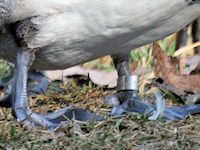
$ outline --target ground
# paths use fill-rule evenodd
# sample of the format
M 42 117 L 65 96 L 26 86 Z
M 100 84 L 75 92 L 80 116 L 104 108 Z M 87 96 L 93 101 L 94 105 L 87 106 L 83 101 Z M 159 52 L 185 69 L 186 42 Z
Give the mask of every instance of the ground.
M 163 149 L 200 149 L 200 116 L 191 116 L 181 121 L 173 121 L 169 122 L 157 121 L 148 121 L 146 117 L 136 114 L 128 114 L 120 118 L 107 117 L 104 121 L 98 122 L 91 122 L 87 124 L 83 122 L 72 121 L 54 132 L 50 132 L 45 130 L 40 130 L 28 131 L 22 128 L 16 120 L 12 117 L 10 109 L 0 108 L 0 149 Z M 31 103 L 32 109 L 38 112 L 44 113 L 48 111 L 60 108 L 71 104 L 73 98 L 73 103 L 78 107 L 85 108 L 98 113 L 105 114 L 111 109 L 103 104 L 102 99 L 105 95 L 113 93 L 113 90 L 109 90 L 103 87 L 95 86 L 89 81 L 88 81 L 78 86 L 74 80 L 66 84 L 57 83 L 53 83 L 45 96 L 35 96 L 31 97 Z M 54 89 L 58 89 L 59 86 L 59 91 Z M 55 96 L 55 90 L 57 95 Z

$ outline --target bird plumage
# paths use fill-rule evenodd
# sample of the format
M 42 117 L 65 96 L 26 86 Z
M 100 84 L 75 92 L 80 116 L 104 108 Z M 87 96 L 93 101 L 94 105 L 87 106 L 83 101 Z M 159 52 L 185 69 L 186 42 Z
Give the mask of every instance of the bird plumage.
M 145 0 L 142 1 L 138 0 L 90 0 L 74 1 L 64 0 L 59 3 L 64 3 L 63 7 L 58 4 L 57 6 L 47 2 L 57 2 L 53 0 L 32 3 L 30 0 L 23 1 L 27 5 L 26 9 L 35 11 L 34 16 L 38 13 L 41 17 L 37 18 L 32 21 L 37 30 L 33 37 L 27 43 L 30 48 L 37 48 L 36 56 L 36 60 L 32 67 L 39 69 L 62 69 L 88 61 L 108 54 L 127 53 L 134 48 L 141 46 L 160 39 L 179 30 L 188 24 L 200 15 L 200 5 L 196 4 L 190 5 L 188 1 L 182 0 L 171 1 L 165 0 L 151 0 L 153 1 Z M 15 48 L 5 44 L 1 46 L 4 39 L 0 41 L 0 47 L 5 47 L 0 50 L 0 56 L 6 55 L 6 57 L 13 55 L 14 50 Z M 14 17 L 13 21 L 24 19 L 24 15 L 18 15 L 24 11 L 16 14 L 22 18 Z M 31 10 L 30 2 L 35 7 Z M 26 17 L 31 15 L 25 11 Z M 5 34 L 9 35 L 9 30 Z M 42 10 L 43 6 L 46 11 Z

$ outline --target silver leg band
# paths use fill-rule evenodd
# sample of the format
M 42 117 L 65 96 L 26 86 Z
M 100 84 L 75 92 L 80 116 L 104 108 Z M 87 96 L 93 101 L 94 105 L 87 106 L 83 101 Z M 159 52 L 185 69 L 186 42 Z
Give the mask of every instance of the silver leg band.
M 139 77 L 135 75 L 131 75 L 133 76 L 120 76 L 117 81 L 117 91 L 127 90 L 131 90 L 138 91 L 138 87 Z

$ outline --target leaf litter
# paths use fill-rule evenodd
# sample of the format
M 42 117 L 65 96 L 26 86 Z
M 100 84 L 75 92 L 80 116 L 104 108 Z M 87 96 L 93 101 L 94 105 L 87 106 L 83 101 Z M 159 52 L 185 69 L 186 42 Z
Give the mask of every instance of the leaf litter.
M 180 95 L 180 93 L 184 93 L 184 94 L 188 93 L 199 94 L 200 92 L 200 73 L 196 70 L 196 74 L 188 74 L 190 75 L 181 74 L 179 70 L 179 60 L 176 58 L 168 57 L 164 51 L 162 51 L 160 47 L 156 44 L 155 44 L 153 48 L 153 52 L 152 54 L 154 59 L 153 59 L 155 66 L 155 74 L 162 79 L 163 84 L 159 85 L 170 91 L 177 94 L 178 95 Z M 197 68 L 195 69 L 198 69 L 198 65 L 197 64 Z

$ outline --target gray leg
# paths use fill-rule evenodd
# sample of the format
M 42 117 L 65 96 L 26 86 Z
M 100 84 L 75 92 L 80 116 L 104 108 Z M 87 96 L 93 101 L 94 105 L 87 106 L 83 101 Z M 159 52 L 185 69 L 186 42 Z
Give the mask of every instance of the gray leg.
M 53 128 L 57 126 L 57 125 L 52 123 L 40 115 L 32 112 L 28 107 L 28 103 L 27 86 L 27 81 L 28 69 L 32 63 L 34 59 L 34 52 L 28 50 L 26 51 L 19 49 L 17 55 L 16 69 L 15 76 L 15 82 L 12 94 L 13 94 L 12 108 L 15 115 L 18 121 L 24 125 L 28 126 L 30 128 L 38 125 L 49 128 Z
M 75 119 L 83 121 L 100 120 L 102 119 L 102 117 L 88 111 L 81 109 L 76 108 L 72 106 L 64 109 L 59 110 L 55 112 L 44 115 L 41 115 L 37 113 L 32 112 L 29 107 L 29 103 L 27 91 L 27 85 L 28 71 L 33 62 L 35 58 L 35 51 L 36 50 L 27 48 L 26 43 L 26 41 L 29 39 L 25 39 L 30 36 L 32 31 L 33 33 L 34 31 L 34 27 L 31 23 L 31 19 L 28 19 L 21 22 L 16 25 L 16 31 L 15 35 L 18 42 L 18 43 L 21 47 L 22 48 L 17 51 L 17 58 L 15 72 L 15 78 L 14 83 L 12 89 L 12 107 L 13 113 L 19 122 L 23 125 L 28 128 L 42 127 L 50 130 L 59 127 L 62 123 L 66 123 L 70 119 Z
M 121 54 L 113 56 L 114 63 L 116 68 L 118 72 L 119 77 L 117 83 L 117 93 L 114 95 L 106 97 L 105 101 L 106 101 L 111 104 L 115 104 L 112 111 L 112 115 L 120 115 L 125 112 L 134 112 L 139 113 L 145 115 L 150 115 L 149 119 L 155 118 L 153 116 L 161 115 L 164 119 L 169 120 L 176 120 L 183 119 L 190 114 L 200 113 L 200 105 L 189 105 L 173 107 L 166 107 L 162 105 L 164 105 L 162 96 L 159 92 L 155 93 L 156 101 L 156 106 L 153 105 L 145 102 L 140 98 L 137 95 L 137 91 L 138 87 L 137 83 L 138 81 L 137 76 L 131 76 L 130 70 L 129 67 L 129 55 L 124 55 Z M 161 114 L 158 112 L 162 112 Z
M 155 109 L 153 106 L 141 101 L 139 97 L 137 96 L 138 88 L 138 77 L 134 75 L 131 75 L 130 69 L 129 66 L 129 54 L 119 54 L 113 56 L 113 60 L 118 73 L 117 88 L 117 92 L 115 95 L 109 96 L 105 98 L 106 103 L 113 104 L 114 104 L 114 106 L 112 112 L 113 115 L 119 115 L 123 113 L 125 111 L 129 111 L 141 113 L 144 114 L 148 109 L 148 113 L 149 112 Z
M 28 128 L 42 127 L 50 130 L 60 126 L 62 124 L 60 123 L 65 123 L 70 119 L 77 119 L 82 121 L 95 120 L 100 120 L 103 119 L 99 116 L 82 109 L 78 109 L 73 107 L 69 107 L 64 109 L 62 109 L 53 113 L 50 113 L 46 115 L 41 115 L 37 113 L 32 112 L 29 108 L 27 90 L 27 79 L 28 69 L 29 67 L 32 63 L 34 59 L 34 52 L 29 50 L 23 51 L 24 50 L 19 50 L 17 55 L 16 72 L 15 77 L 16 75 L 15 82 L 12 94 L 13 94 L 12 108 L 15 115 L 18 121 L 23 125 Z

